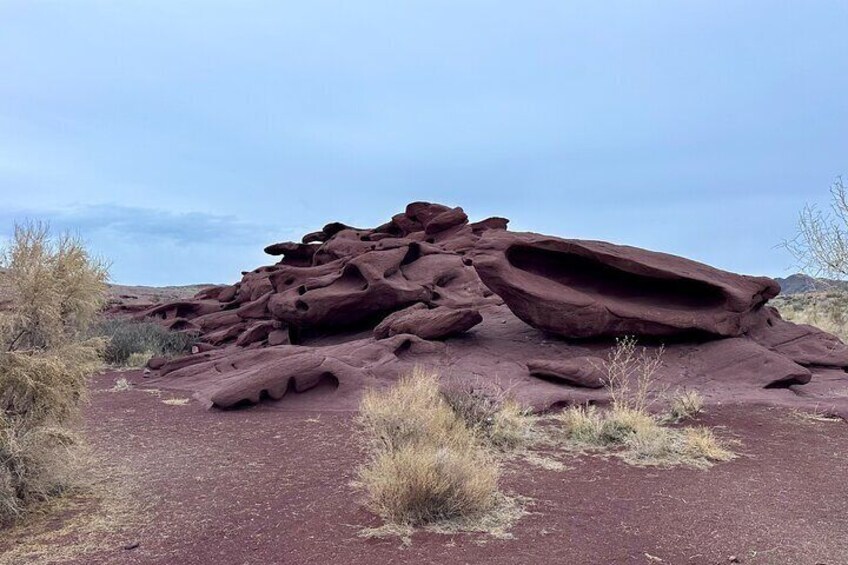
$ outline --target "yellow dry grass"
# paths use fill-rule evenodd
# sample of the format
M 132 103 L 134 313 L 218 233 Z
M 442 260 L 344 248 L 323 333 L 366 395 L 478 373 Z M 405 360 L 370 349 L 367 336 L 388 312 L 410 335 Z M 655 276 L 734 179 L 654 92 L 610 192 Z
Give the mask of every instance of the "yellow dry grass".
M 79 240 L 67 235 L 51 238 L 46 224 L 31 223 L 16 227 L 12 242 L 2 253 L 5 303 L 0 316 L 0 524 L 7 525 L 32 507 L 68 492 L 75 484 L 80 439 L 72 429 L 87 395 L 87 379 L 99 367 L 103 341 L 98 339 L 84 339 L 89 325 L 104 301 L 107 275 L 106 265 L 90 256 Z
M 637 351 L 635 340 L 626 338 L 619 341 L 610 354 L 610 359 L 606 366 L 608 374 L 606 385 L 611 401 L 609 409 L 602 411 L 593 406 L 574 406 L 555 416 L 560 436 L 568 448 L 592 451 L 610 451 L 629 463 L 644 465 L 685 465 L 704 468 L 718 461 L 727 461 L 735 456 L 708 428 L 672 428 L 662 425 L 662 419 L 648 410 L 652 400 L 649 391 L 656 389 L 654 378 L 661 361 L 662 351 L 653 356 Z M 671 416 L 677 420 L 691 417 L 701 411 L 703 400 L 696 392 L 685 392 L 673 398 Z
M 412 528 L 421 527 L 434 531 L 484 531 L 503 536 L 507 527 L 523 513 L 523 504 L 499 490 L 501 468 L 492 434 L 483 435 L 480 429 L 471 426 L 453 409 L 440 390 L 438 374 L 418 368 L 388 389 L 368 392 L 362 400 L 359 421 L 368 453 L 368 461 L 359 471 L 359 484 L 366 494 L 369 508 L 385 520 L 384 527 L 364 531 L 363 535 L 406 535 Z M 499 442 L 511 442 L 516 435 L 514 419 L 523 412 L 515 405 L 505 403 L 502 418 L 495 418 L 491 427 Z
M 671 399 L 670 418 L 677 422 L 693 418 L 702 412 L 704 403 L 702 395 L 695 391 L 687 390 L 678 393 Z
M 500 472 L 496 461 L 478 444 L 476 435 L 453 411 L 441 396 L 437 374 L 416 368 L 412 375 L 403 378 L 389 390 L 368 392 L 362 400 L 359 420 L 370 449 L 370 460 L 360 471 L 360 480 L 367 493 L 371 509 L 390 523 L 414 526 L 452 520 L 457 518 L 484 514 L 495 507 Z

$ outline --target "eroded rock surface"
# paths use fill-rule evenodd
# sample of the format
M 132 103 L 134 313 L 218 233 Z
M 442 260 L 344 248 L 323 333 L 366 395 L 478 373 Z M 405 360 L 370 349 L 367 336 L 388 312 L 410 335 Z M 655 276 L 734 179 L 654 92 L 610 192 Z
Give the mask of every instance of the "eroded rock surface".
M 560 382 L 574 386 L 590 388 L 602 388 L 605 383 L 604 359 L 597 357 L 577 357 L 570 359 L 534 359 L 527 362 L 528 369 L 530 374 L 550 381 Z
M 196 331 L 201 338 L 195 353 L 178 359 L 150 361 L 154 386 L 189 391 L 221 409 L 268 401 L 283 407 L 299 401 L 321 409 L 354 409 L 363 389 L 388 385 L 417 364 L 433 367 L 449 378 L 486 379 L 499 384 L 523 402 L 540 410 L 577 402 L 605 402 L 603 361 L 619 335 L 633 334 L 652 351 L 666 341 L 657 390 L 688 388 L 700 391 L 709 402 L 751 402 L 810 407 L 848 415 L 848 348 L 835 337 L 812 327 L 791 324 L 766 304 L 779 290 L 772 279 L 732 274 L 680 257 L 625 246 L 507 231 L 507 219 L 494 217 L 471 223 L 464 209 L 417 201 L 379 227 L 366 230 L 335 221 L 295 242 L 278 242 L 265 249 L 279 261 L 246 273 L 236 284 L 205 288 L 194 299 L 156 305 L 140 311 L 138 303 L 111 310 L 134 318 L 155 320 L 176 331 Z
M 535 327 L 570 338 L 584 338 L 630 334 L 645 336 L 670 336 L 701 333 L 719 336 L 739 336 L 764 320 L 762 306 L 780 290 L 772 279 L 728 273 L 681 257 L 597 241 L 569 240 L 527 233 L 492 232 L 484 235 L 475 248 L 473 257 L 476 270 L 485 284 L 502 298 L 518 317 Z
M 431 309 L 420 303 L 389 315 L 379 324 L 374 328 L 374 336 L 378 339 L 383 339 L 400 334 L 412 334 L 427 340 L 436 340 L 460 334 L 469 330 L 482 321 L 482 317 L 478 310 L 470 308 L 457 308 L 439 307 Z

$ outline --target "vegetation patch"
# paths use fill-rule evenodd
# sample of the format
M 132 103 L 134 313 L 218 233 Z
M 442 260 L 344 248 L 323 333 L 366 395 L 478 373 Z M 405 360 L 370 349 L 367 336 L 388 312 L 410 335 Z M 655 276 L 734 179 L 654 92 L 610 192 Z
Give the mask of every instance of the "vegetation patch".
M 534 419 L 528 410 L 522 406 L 509 395 L 509 391 L 492 382 L 479 378 L 474 380 L 450 381 L 441 388 L 442 398 L 459 418 L 486 443 L 502 451 L 514 450 L 529 445 L 534 437 Z
M 104 353 L 104 360 L 111 365 L 129 367 L 143 367 L 153 356 L 168 357 L 177 356 L 189 353 L 198 340 L 197 333 L 171 331 L 154 322 L 142 322 L 124 319 L 114 318 L 102 321 L 93 328 L 94 335 L 104 338 L 106 342 Z
M 704 403 L 703 398 L 698 392 L 689 390 L 678 393 L 671 400 L 670 412 L 669 417 L 676 422 L 692 419 L 702 412 Z
M 385 520 L 386 526 L 377 530 L 367 530 L 366 534 L 403 532 L 418 527 L 447 531 L 500 531 L 519 515 L 517 502 L 500 491 L 499 484 L 501 473 L 499 462 L 488 441 L 482 438 L 480 426 L 470 425 L 466 419 L 453 409 L 440 390 L 438 375 L 417 368 L 412 375 L 402 378 L 391 389 L 368 392 L 363 399 L 359 419 L 369 459 L 359 472 L 359 481 L 367 496 L 369 508 Z M 468 414 L 484 407 L 468 408 Z
M 705 469 L 718 461 L 727 461 L 736 456 L 707 428 L 674 428 L 663 425 L 664 419 L 650 411 L 653 398 L 648 391 L 657 387 L 653 386 L 656 371 L 661 362 L 661 351 L 655 355 L 649 355 L 646 350 L 637 348 L 635 338 L 628 337 L 619 340 L 611 353 L 606 367 L 607 375 L 606 386 L 611 399 L 610 407 L 603 411 L 593 406 L 580 406 L 572 407 L 557 415 L 558 430 L 567 447 L 591 451 L 611 451 L 629 463 L 644 465 L 687 465 Z M 698 393 L 683 393 L 672 400 L 671 417 L 677 421 L 691 417 L 701 411 L 703 403 Z
M 81 242 L 69 236 L 51 238 L 45 224 L 29 224 L 16 227 L 13 240 L 1 257 L 5 270 L 7 304 L 0 315 L 0 524 L 8 525 L 33 507 L 72 491 L 77 484 L 80 440 L 74 429 L 87 396 L 88 377 L 99 368 L 103 340 L 86 338 L 91 323 L 104 301 L 107 275 L 106 266 L 88 254 Z

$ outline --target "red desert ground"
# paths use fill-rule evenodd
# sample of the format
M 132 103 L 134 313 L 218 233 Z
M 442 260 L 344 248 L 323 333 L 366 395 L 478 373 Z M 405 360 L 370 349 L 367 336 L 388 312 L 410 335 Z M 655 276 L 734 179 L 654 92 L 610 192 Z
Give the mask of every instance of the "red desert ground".
M 143 368 L 109 370 L 94 377 L 84 425 L 92 457 L 104 470 L 95 495 L 72 497 L 60 510 L 15 526 L 0 544 L 6 555 L 0 562 L 141 563 L 252 563 L 721 564 L 848 564 L 848 459 L 848 347 L 830 333 L 784 320 L 770 302 L 781 290 L 774 280 L 731 273 L 679 257 L 622 245 L 509 231 L 506 217 L 471 221 L 462 208 L 416 201 L 378 227 L 365 229 L 334 222 L 296 242 L 275 243 L 265 250 L 279 261 L 244 273 L 237 284 L 205 287 L 194 296 L 168 301 L 114 300 L 103 316 L 123 323 L 154 324 L 195 338 L 190 354 L 150 357 Z M 427 524 L 418 519 L 392 524 L 392 512 L 368 500 L 376 492 L 362 466 L 398 460 L 405 451 L 370 446 L 366 397 L 373 411 L 413 379 L 437 375 L 454 411 L 457 396 L 494 407 L 481 425 L 490 440 L 507 404 L 518 407 L 521 438 L 500 443 L 472 440 L 482 466 L 497 467 L 500 518 Z M 638 420 L 645 408 L 652 436 L 637 445 L 612 434 L 609 414 L 620 408 Z M 716 451 L 693 456 L 694 437 L 714 441 Z M 604 447 L 582 432 L 609 439 Z M 430 421 L 443 415 L 439 398 Z M 418 404 L 404 405 L 411 418 Z

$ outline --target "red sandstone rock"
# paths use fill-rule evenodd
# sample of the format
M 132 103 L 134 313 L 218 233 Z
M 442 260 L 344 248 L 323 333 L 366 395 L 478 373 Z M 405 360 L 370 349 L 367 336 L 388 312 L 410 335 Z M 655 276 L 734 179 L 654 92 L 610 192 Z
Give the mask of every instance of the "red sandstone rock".
M 542 409 L 580 402 L 604 402 L 607 398 L 598 366 L 614 344 L 606 336 L 635 333 L 653 352 L 660 341 L 670 337 L 658 375 L 658 390 L 684 387 L 699 390 L 709 402 L 745 401 L 810 407 L 848 414 L 848 349 L 837 338 L 811 327 L 790 324 L 764 303 L 778 292 L 773 280 L 731 274 L 679 257 L 600 242 L 568 240 L 506 231 L 507 219 L 495 217 L 471 224 L 461 209 L 418 201 L 380 227 L 366 230 L 335 222 L 303 238 L 304 244 L 284 243 L 269 246 L 269 252 L 284 255 L 279 263 L 246 272 L 236 284 L 204 289 L 195 299 L 147 307 L 142 313 L 126 308 L 126 314 L 200 332 L 198 353 L 171 360 L 151 359 L 154 386 L 188 391 L 221 408 L 283 398 L 289 393 L 314 394 L 328 408 L 354 409 L 364 388 L 388 385 L 417 365 L 432 367 L 455 379 L 484 379 L 500 384 L 523 403 Z
M 576 386 L 591 388 L 600 388 L 604 386 L 605 373 L 604 368 L 604 360 L 597 357 L 578 357 L 570 359 L 550 360 L 539 359 L 527 361 L 529 374 L 550 380 L 561 381 Z
M 764 320 L 762 305 L 780 291 L 778 286 L 772 279 L 751 277 L 725 272 L 681 257 L 597 241 L 568 240 L 527 233 L 518 234 L 501 231 L 488 231 L 479 241 L 473 255 L 474 265 L 483 282 L 504 300 L 517 316 L 535 327 L 570 338 L 581 338 L 630 334 L 645 336 L 669 336 L 701 333 L 722 336 L 739 336 Z
M 467 331 L 482 321 L 482 317 L 478 311 L 470 308 L 453 309 L 445 307 L 438 307 L 434 309 L 429 309 L 423 304 L 419 303 L 403 310 L 391 314 L 374 328 L 374 336 L 378 339 L 383 339 L 400 334 L 412 334 L 427 340 L 440 339 L 460 334 Z

